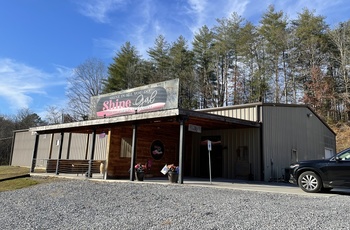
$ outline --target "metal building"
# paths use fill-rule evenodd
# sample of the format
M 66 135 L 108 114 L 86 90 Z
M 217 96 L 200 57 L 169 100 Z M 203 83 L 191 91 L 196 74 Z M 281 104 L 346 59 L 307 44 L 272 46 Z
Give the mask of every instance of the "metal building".
M 260 126 L 259 135 L 253 140 L 248 139 L 251 136 L 240 136 L 247 138 L 243 143 L 260 142 L 259 150 L 260 154 L 255 154 L 256 157 L 260 156 L 259 160 L 262 171 L 261 179 L 265 181 L 274 180 L 278 180 L 287 176 L 285 170 L 290 164 L 298 160 L 319 159 L 327 158 L 333 156 L 336 152 L 336 135 L 328 125 L 311 109 L 305 105 L 276 104 L 259 103 L 211 109 L 200 110 L 203 112 L 207 112 L 219 115 L 259 122 Z M 249 152 L 251 155 L 253 151 L 248 144 Z M 260 167 L 256 164 L 255 169 Z M 236 146 L 237 150 L 240 147 Z
M 230 179 L 239 179 L 273 181 L 286 179 L 285 169 L 294 161 L 329 157 L 336 153 L 335 134 L 324 121 L 307 106 L 303 105 L 269 104 L 255 103 L 250 104 L 192 111 L 186 111 L 187 121 L 185 121 L 185 149 L 184 176 L 203 177 L 208 177 L 208 152 L 205 140 L 211 140 L 213 144 L 211 155 L 213 178 L 218 177 Z M 58 159 L 61 134 L 64 130 L 61 159 L 89 160 L 91 156 L 92 141 L 93 135 L 91 127 L 99 127 L 95 136 L 95 143 L 93 160 L 100 160 L 114 162 L 109 165 L 110 170 L 107 174 L 111 178 L 129 177 L 127 170 L 130 166 L 130 157 L 114 157 L 128 147 L 121 147 L 132 140 L 132 124 L 135 122 L 139 123 L 138 134 L 138 157 L 142 162 L 152 158 L 148 150 L 153 140 L 159 140 L 165 144 L 165 158 L 158 160 L 153 159 L 152 176 L 158 176 L 162 165 L 174 162 L 179 163 L 179 124 L 176 120 L 178 111 L 170 116 L 157 113 L 128 115 L 121 120 L 120 116 L 115 122 L 108 118 L 108 123 L 104 123 L 105 120 L 92 120 L 87 128 L 87 121 L 34 128 L 28 131 L 19 131 L 15 133 L 14 145 L 12 157 L 12 165 L 31 166 L 36 134 L 41 132 L 38 143 L 35 167 L 40 168 L 46 168 L 48 159 Z M 193 127 L 200 127 L 199 131 L 192 131 Z M 129 116 L 140 116 L 133 121 Z M 83 130 L 88 130 L 87 133 L 79 133 Z M 120 172 L 115 168 L 121 168 Z M 164 118 L 168 119 L 164 123 Z M 77 128 L 82 130 L 77 132 Z

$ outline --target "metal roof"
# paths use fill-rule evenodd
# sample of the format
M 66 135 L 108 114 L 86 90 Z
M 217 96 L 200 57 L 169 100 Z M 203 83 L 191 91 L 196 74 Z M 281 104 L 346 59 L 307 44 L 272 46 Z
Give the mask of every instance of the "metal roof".
M 185 125 L 191 124 L 200 126 L 204 129 L 220 129 L 237 128 L 260 127 L 260 123 L 244 120 L 216 115 L 203 112 L 181 109 L 172 109 L 146 113 L 138 113 L 130 115 L 112 117 L 83 121 L 35 127 L 29 129 L 32 132 L 36 132 L 39 134 L 63 132 L 84 133 L 88 133 L 98 129 L 105 129 L 114 126 L 122 125 L 122 126 L 135 124 L 146 125 L 158 124 L 167 125 L 178 125 L 179 119 L 185 119 Z

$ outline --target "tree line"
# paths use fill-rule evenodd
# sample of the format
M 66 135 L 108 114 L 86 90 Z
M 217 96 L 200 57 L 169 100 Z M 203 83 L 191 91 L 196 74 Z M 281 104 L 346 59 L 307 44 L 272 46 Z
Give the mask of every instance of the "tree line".
M 257 26 L 233 12 L 230 17 L 218 19 L 212 29 L 204 24 L 195 34 L 190 44 L 181 34 L 175 42 L 169 43 L 162 34 L 155 38 L 154 45 L 147 50 L 147 58 L 142 57 L 136 47 L 129 42 L 125 42 L 116 53 L 108 67 L 100 59 L 90 58 L 75 68 L 72 76 L 67 79 L 68 86 L 65 94 L 69 100 L 65 110 L 54 107 L 47 108 L 47 115 L 44 122 L 38 115 L 27 110 L 22 111 L 13 119 L 0 115 L 1 132 L 0 137 L 0 164 L 8 161 L 12 138 L 12 131 L 45 124 L 54 124 L 88 119 L 90 112 L 90 97 L 172 79 L 180 78 L 179 108 L 196 109 L 234 105 L 258 102 L 296 104 L 307 104 L 329 123 L 345 122 L 349 120 L 350 99 L 349 95 L 350 45 L 350 21 L 340 22 L 332 29 L 325 21 L 325 17 L 307 9 L 302 10 L 295 19 L 289 19 L 283 11 L 277 11 L 272 4 L 264 13 Z
M 296 104 L 300 103 L 307 104 L 329 122 L 347 121 L 349 117 L 349 106 L 350 34 L 350 21 L 340 23 L 332 29 L 325 21 L 325 17 L 306 9 L 299 13 L 296 19 L 290 20 L 283 11 L 278 11 L 271 5 L 262 16 L 257 26 L 235 13 L 228 18 L 217 19 L 217 24 L 210 29 L 204 24 L 194 36 L 191 49 L 183 36 L 179 36 L 177 40 L 171 44 L 167 42 L 164 36 L 160 35 L 155 39 L 154 46 L 147 50 L 148 58 L 144 59 L 140 57 L 136 48 L 127 41 L 119 50 L 108 68 L 108 77 L 103 82 L 103 92 L 108 93 L 152 83 L 176 78 L 180 78 L 180 93 L 179 104 L 181 108 L 194 109 L 225 106 L 258 102 Z

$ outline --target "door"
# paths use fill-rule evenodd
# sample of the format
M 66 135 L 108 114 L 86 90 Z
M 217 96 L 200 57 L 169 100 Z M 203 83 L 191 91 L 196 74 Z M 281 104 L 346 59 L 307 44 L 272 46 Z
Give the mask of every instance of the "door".
M 328 165 L 326 169 L 324 169 L 327 173 L 329 181 L 330 181 L 333 186 L 343 186 L 350 187 L 350 149 L 347 149 L 338 154 L 337 157 L 335 157 L 330 160 Z

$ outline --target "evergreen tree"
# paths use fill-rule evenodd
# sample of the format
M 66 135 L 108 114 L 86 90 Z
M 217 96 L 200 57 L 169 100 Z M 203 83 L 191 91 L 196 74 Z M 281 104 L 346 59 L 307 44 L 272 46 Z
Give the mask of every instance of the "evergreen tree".
M 170 70 L 170 75 L 172 79 L 180 78 L 180 84 L 179 107 L 188 109 L 192 109 L 196 108 L 197 102 L 195 95 L 197 91 L 197 84 L 194 77 L 193 52 L 189 51 L 188 47 L 187 42 L 181 35 L 172 45 L 170 49 L 169 56 L 171 61 Z
M 160 35 L 156 38 L 155 42 L 154 47 L 149 49 L 147 52 L 150 58 L 150 62 L 152 63 L 154 69 L 154 73 L 152 78 L 149 80 L 154 83 L 159 82 L 172 79 L 171 78 L 170 67 L 170 56 L 169 58 L 170 47 L 169 43 L 166 41 L 164 36 Z
M 313 79 L 312 76 L 312 71 L 319 69 L 321 70 L 326 69 L 329 62 L 329 56 L 327 53 L 327 46 L 328 44 L 326 35 L 326 31 L 328 27 L 324 20 L 324 16 L 316 16 L 311 12 L 306 9 L 301 13 L 299 13 L 297 21 L 293 21 L 295 36 L 296 41 L 295 42 L 296 48 L 292 51 L 298 53 L 294 55 L 297 59 L 296 67 L 299 69 L 297 79 L 303 88 L 304 95 L 312 95 L 308 86 Z M 311 105 L 318 113 L 317 106 Z
M 274 75 L 274 77 L 271 77 L 273 84 L 271 84 L 274 88 L 274 98 L 272 102 L 279 103 L 282 96 L 281 93 L 281 89 L 282 83 L 287 81 L 285 74 L 283 80 L 280 76 L 284 73 L 280 73 L 280 69 L 283 70 L 283 59 L 284 61 L 287 45 L 287 21 L 282 11 L 276 12 L 273 6 L 271 5 L 266 13 L 262 16 L 261 25 L 259 29 L 259 33 L 263 36 L 264 42 L 264 48 L 267 58 L 265 70 L 267 75 Z
M 192 43 L 194 56 L 196 78 L 198 82 L 199 86 L 199 90 L 198 97 L 199 103 L 198 108 L 204 108 L 213 107 L 213 94 L 214 88 L 213 84 L 216 79 L 214 73 L 214 66 L 213 61 L 214 51 L 213 53 L 214 37 L 213 32 L 211 32 L 207 26 L 203 26 L 203 27 L 199 29 L 199 32 L 195 34 L 194 39 Z
M 108 73 L 109 75 L 107 79 L 104 83 L 104 93 L 108 93 L 127 89 L 136 87 L 144 84 L 144 80 L 141 75 L 139 69 L 140 71 L 140 65 L 141 60 L 135 47 L 130 44 L 130 42 L 126 42 L 117 53 L 116 57 L 112 58 L 114 62 L 108 67 Z

